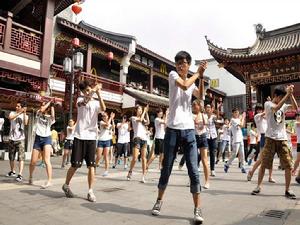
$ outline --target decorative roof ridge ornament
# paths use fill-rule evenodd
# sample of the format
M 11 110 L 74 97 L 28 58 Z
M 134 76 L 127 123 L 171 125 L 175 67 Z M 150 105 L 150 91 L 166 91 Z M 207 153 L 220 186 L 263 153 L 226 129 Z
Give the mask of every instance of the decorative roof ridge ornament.
M 256 33 L 258 39 L 260 39 L 264 38 L 264 35 L 266 31 L 262 24 L 260 23 L 256 24 L 254 24 Z

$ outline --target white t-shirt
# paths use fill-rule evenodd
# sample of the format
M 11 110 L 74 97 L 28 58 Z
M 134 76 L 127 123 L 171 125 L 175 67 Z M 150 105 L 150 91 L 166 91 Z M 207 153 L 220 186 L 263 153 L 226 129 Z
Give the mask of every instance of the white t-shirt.
M 289 105 L 287 104 L 283 104 L 283 105 L 278 111 L 274 113 L 272 109 L 272 107 L 276 107 L 274 103 L 270 101 L 269 101 L 264 104 L 265 108 L 267 124 L 267 130 L 265 136 L 275 140 L 287 140 L 286 128 L 285 121 L 285 113 L 288 109 Z
M 256 138 L 257 134 L 254 130 L 251 129 L 250 132 L 250 144 L 257 144 L 257 136 Z
M 129 126 L 128 123 L 119 123 L 117 124 L 118 130 L 118 139 L 117 143 L 123 144 L 125 143 L 129 143 L 130 141 L 130 132 L 128 130 Z
M 265 134 L 265 133 L 267 129 L 267 121 L 265 117 L 261 115 L 263 114 L 260 113 L 258 115 L 257 113 L 254 117 L 255 124 L 256 124 L 257 132 L 260 136 L 260 134 Z
M 295 127 L 297 138 L 297 143 L 300 143 L 300 123 L 295 122 L 297 123 L 295 125 L 297 126 Z
M 230 141 L 230 127 L 231 126 L 227 125 L 224 124 L 222 128 L 223 134 L 222 132 L 222 137 L 220 137 L 220 139 L 226 141 Z
M 67 126 L 67 133 L 66 140 L 74 140 L 74 129 L 71 128 L 73 127 Z
M 9 139 L 13 141 L 17 141 L 24 140 L 25 138 L 25 129 L 23 118 L 24 120 L 24 114 L 22 113 L 13 120 L 10 121 L 10 132 Z M 17 114 L 16 112 L 10 112 L 10 113 L 9 117 L 13 116 Z M 26 119 L 28 119 L 28 117 L 26 114 Z
M 36 116 L 36 133 L 38 136 L 45 137 L 51 136 L 51 125 L 55 123 L 55 119 L 50 116 L 52 115 L 45 115 L 39 112 L 38 112 Z
M 193 91 L 198 88 L 193 84 L 186 90 L 182 90 L 181 88 L 176 85 L 176 80 L 180 77 L 177 72 L 173 71 L 171 71 L 169 75 L 169 114 L 167 122 L 167 125 L 169 128 L 182 130 L 189 129 L 193 129 L 195 128 L 193 119 L 191 102 Z
M 147 132 L 145 126 L 141 123 L 143 122 L 137 121 L 137 117 L 133 116 L 132 118 L 131 116 L 132 125 L 134 133 L 134 138 L 138 137 L 139 138 L 143 140 L 147 140 Z
M 98 134 L 98 140 L 101 141 L 105 141 L 112 140 L 112 127 L 111 123 L 108 127 L 105 127 L 105 123 L 106 124 L 104 121 L 100 121 L 100 128 Z
M 208 124 L 208 120 L 207 115 L 203 113 L 199 113 L 198 115 L 193 114 L 193 118 L 195 123 L 195 131 L 196 135 L 201 135 L 207 133 L 207 129 L 206 125 Z
M 100 111 L 100 104 L 98 100 L 91 99 L 86 105 L 82 106 L 77 106 L 77 120 L 74 133 L 74 137 L 75 137 L 81 140 L 96 140 L 97 138 L 97 129 L 98 131 L 97 125 L 98 119 L 98 115 Z M 84 101 L 84 98 L 80 96 L 77 100 L 77 104 Z
M 0 118 L 0 130 L 1 132 L 4 122 L 4 118 Z M 0 135 L 0 142 L 2 142 L 2 135 Z
M 157 117 L 154 122 L 155 128 L 155 138 L 158 139 L 164 139 L 165 133 L 165 124 L 163 122 L 165 121 L 162 119 Z
M 217 120 L 216 115 L 211 115 L 209 119 L 208 117 L 208 122 L 207 129 L 208 133 L 207 138 L 209 139 L 213 139 L 218 137 L 216 128 L 215 124 L 216 118 Z
M 243 142 L 243 135 L 241 127 L 241 120 L 238 118 L 232 118 L 230 123 L 231 123 L 232 140 L 233 143 Z

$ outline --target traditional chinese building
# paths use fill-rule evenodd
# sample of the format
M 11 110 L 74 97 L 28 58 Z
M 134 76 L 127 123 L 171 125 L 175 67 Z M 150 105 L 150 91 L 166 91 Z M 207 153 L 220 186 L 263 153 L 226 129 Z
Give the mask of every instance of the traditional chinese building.
M 138 103 L 149 104 L 153 111 L 158 107 L 168 108 L 168 74 L 171 70 L 175 70 L 175 63 L 140 45 L 136 44 L 136 37 L 107 31 L 91 25 L 83 21 L 77 24 L 63 18 L 57 18 L 57 27 L 55 33 L 55 41 L 54 62 L 51 67 L 51 71 L 53 86 L 53 92 L 64 97 L 67 106 L 70 93 L 68 84 L 64 90 L 64 82 L 68 81 L 69 77 L 63 73 L 62 64 L 64 57 L 68 54 L 68 50 L 72 38 L 77 37 L 80 39 L 80 50 L 84 55 L 84 66 L 83 71 L 76 71 L 76 75 L 77 83 L 80 79 L 87 78 L 93 79 L 103 84 L 103 96 L 108 109 L 116 111 L 120 113 L 125 113 Z M 114 57 L 110 62 L 108 59 L 108 53 L 113 53 Z M 206 81 L 207 86 L 209 81 Z M 216 93 L 213 89 L 212 92 Z
M 300 61 L 300 24 L 297 24 L 270 31 L 266 31 L 260 23 L 256 27 L 256 35 L 257 37 L 255 43 L 250 47 L 238 49 L 230 48 L 225 49 L 217 46 L 207 39 L 208 48 L 211 54 L 217 61 L 221 67 L 223 67 L 241 81 L 245 83 L 246 89 L 246 103 L 248 112 L 252 111 L 255 106 L 255 101 L 262 103 L 271 95 L 272 91 L 276 85 L 292 83 L 295 85 L 295 95 L 299 103 L 300 101 L 300 69 L 299 65 Z M 256 96 L 252 97 L 251 93 L 256 93 Z

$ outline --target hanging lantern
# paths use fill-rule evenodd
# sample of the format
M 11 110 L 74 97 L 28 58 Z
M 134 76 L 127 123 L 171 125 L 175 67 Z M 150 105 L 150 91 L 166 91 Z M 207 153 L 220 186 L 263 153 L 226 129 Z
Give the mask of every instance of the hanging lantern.
M 76 52 L 73 57 L 75 58 L 73 58 L 74 62 L 74 68 L 77 69 L 82 70 L 83 68 L 83 59 L 84 57 L 82 53 L 80 52 Z
M 72 11 L 77 15 L 82 11 L 82 7 L 80 5 L 76 4 L 72 5 Z
M 113 52 L 110 51 L 110 52 L 107 53 L 107 58 L 109 62 L 109 65 L 111 65 L 111 60 L 112 62 L 114 55 L 113 56 Z
M 63 62 L 63 72 L 67 74 L 70 74 L 72 71 L 72 60 L 68 57 L 66 57 Z
M 72 44 L 74 48 L 78 48 L 80 45 L 80 40 L 77 38 L 73 38 L 71 44 L 72 42 Z

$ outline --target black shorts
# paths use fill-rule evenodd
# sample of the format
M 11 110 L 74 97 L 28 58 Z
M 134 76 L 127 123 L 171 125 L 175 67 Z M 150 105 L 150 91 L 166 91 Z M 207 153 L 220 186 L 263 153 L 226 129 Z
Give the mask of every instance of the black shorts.
M 158 155 L 164 152 L 164 139 L 155 139 L 155 146 L 154 151 L 155 155 Z
M 129 143 L 117 143 L 116 147 L 117 147 L 116 157 L 118 157 L 124 155 L 124 157 L 127 157 L 128 155 Z
M 71 150 L 72 150 L 73 146 L 73 140 L 66 140 L 66 141 L 64 145 L 64 149 Z
M 208 148 L 208 145 L 207 134 L 205 133 L 201 135 L 196 135 L 197 148 L 200 149 L 204 148 Z
M 300 152 L 300 143 L 297 143 L 297 152 Z
M 96 140 L 82 140 L 75 138 L 74 137 L 73 148 L 72 147 L 71 161 L 72 167 L 79 168 L 81 167 L 83 160 L 83 158 L 86 162 L 87 167 L 91 167 L 89 166 L 95 167 L 95 158 L 96 144 Z

